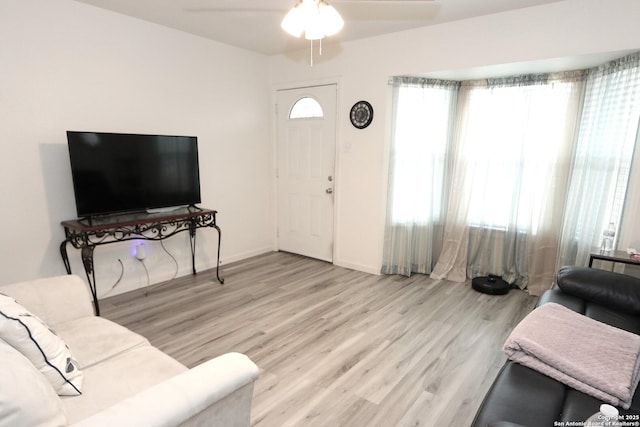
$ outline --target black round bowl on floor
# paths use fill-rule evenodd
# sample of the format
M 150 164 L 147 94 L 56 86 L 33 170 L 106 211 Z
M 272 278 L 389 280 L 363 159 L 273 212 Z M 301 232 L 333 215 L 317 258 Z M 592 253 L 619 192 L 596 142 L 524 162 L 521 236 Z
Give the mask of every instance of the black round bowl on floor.
M 472 279 L 472 288 L 480 292 L 493 295 L 502 295 L 508 293 L 511 287 L 508 282 L 507 282 L 498 276 L 490 275 L 488 276 L 483 276 L 477 277 Z

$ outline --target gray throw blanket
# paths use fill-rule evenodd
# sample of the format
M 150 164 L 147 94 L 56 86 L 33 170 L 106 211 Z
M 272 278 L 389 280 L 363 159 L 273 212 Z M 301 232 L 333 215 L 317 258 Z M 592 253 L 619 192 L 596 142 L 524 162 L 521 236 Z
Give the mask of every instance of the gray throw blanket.
M 628 409 L 639 380 L 640 336 L 594 320 L 555 303 L 546 303 L 534 310 L 519 323 L 506 340 L 503 349 L 510 359 L 535 370 L 586 394 L 608 403 Z

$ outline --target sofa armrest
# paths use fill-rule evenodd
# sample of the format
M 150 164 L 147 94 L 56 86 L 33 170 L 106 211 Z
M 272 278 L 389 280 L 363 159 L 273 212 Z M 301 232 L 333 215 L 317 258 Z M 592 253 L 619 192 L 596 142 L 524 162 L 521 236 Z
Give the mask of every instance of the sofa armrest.
M 148 427 L 163 426 L 188 426 L 192 425 L 246 427 L 250 426 L 250 418 L 253 384 L 259 373 L 258 367 L 245 355 L 237 353 L 228 353 L 208 361 L 139 393 L 71 426 L 78 427 L 144 426 Z
M 0 285 L 0 292 L 13 298 L 31 312 L 43 320 L 46 324 L 52 325 L 94 315 L 93 307 L 87 284 L 77 275 L 62 275 L 53 277 L 32 280 L 4 285 Z
M 557 283 L 562 291 L 594 303 L 619 310 L 629 314 L 640 315 L 640 279 L 627 275 L 601 270 L 584 267 L 566 266 L 560 268 L 557 274 Z
M 536 308 L 546 303 L 553 302 L 564 306 L 580 314 L 584 314 L 586 310 L 587 302 L 582 298 L 575 296 L 563 291 L 556 283 L 552 287 L 552 288 L 545 291 L 539 298 L 535 307 Z

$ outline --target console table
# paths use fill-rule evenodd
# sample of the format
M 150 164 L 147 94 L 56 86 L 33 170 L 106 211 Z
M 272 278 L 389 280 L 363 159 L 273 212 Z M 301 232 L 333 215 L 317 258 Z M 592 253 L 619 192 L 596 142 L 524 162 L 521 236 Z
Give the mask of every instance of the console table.
M 221 231 L 216 222 L 216 211 L 192 206 L 161 213 L 138 213 L 70 220 L 61 223 L 65 231 L 65 238 L 60 245 L 60 252 L 67 273 L 71 275 L 71 268 L 67 252 L 67 244 L 71 244 L 75 248 L 81 250 L 81 258 L 93 298 L 96 314 L 100 315 L 93 259 L 93 253 L 96 246 L 132 240 L 162 240 L 184 231 L 189 231 L 193 274 L 196 274 L 195 262 L 196 228 L 212 227 L 217 230 L 218 238 L 216 277 L 219 283 L 223 285 L 224 281 L 219 275 L 220 257 Z
M 615 263 L 631 264 L 640 265 L 640 260 L 635 259 L 630 257 L 630 256 L 627 252 L 615 250 L 611 251 L 605 251 L 595 250 L 591 252 L 588 266 L 591 268 L 594 260 L 598 260 L 609 261 Z

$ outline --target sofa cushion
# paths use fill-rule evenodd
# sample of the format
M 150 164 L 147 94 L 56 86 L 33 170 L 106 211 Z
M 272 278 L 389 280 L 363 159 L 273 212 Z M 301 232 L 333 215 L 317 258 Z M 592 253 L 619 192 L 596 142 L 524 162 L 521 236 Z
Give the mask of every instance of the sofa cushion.
M 30 360 L 34 365 L 46 378 L 51 384 L 56 392 L 61 395 L 76 395 L 81 393 L 82 381 L 82 372 L 77 365 L 69 349 L 58 335 L 41 320 L 23 307 L 11 297 L 0 293 L 0 337 Z
M 186 367 L 159 350 L 150 346 L 141 346 L 125 352 L 83 370 L 84 374 L 83 395 L 79 396 L 65 396 L 61 398 L 69 423 L 73 423 L 88 417 L 165 380 L 188 370 Z M 162 404 L 157 401 L 153 404 Z
M 640 335 L 640 318 L 614 309 L 593 303 L 586 303 L 585 316 L 598 321 L 615 327 L 632 333 L 636 335 Z
M 493 422 L 510 422 L 531 427 L 544 427 L 553 426 L 560 418 L 565 397 L 566 389 L 564 385 L 553 379 L 512 361 L 507 361 L 498 375 L 492 386 L 486 395 L 472 425 L 484 427 Z M 539 409 L 544 407 L 544 411 Z
M 11 296 L 49 325 L 53 325 L 71 320 L 75 318 L 85 317 L 94 315 L 94 310 L 88 285 L 79 276 L 66 274 L 61 276 L 43 278 L 22 282 L 0 285 L 0 293 Z
M 557 274 L 557 284 L 562 291 L 585 300 L 633 315 L 640 316 L 640 279 L 631 276 L 587 267 L 565 266 L 560 268 Z
M 33 426 L 53 427 L 67 424 L 62 404 L 51 385 L 47 380 L 26 357 L 4 341 L 0 339 L 0 427 Z
M 105 318 L 94 316 L 81 318 L 55 325 L 56 332 L 67 344 L 71 350 L 81 369 L 85 369 L 131 349 L 143 346 L 150 346 L 149 341 L 142 336 Z
M 618 328 L 640 335 L 640 317 L 627 313 L 614 308 L 587 301 L 579 297 L 566 293 L 556 284 L 552 288 L 544 292 L 537 301 L 536 307 L 550 302 L 554 302 L 564 306 L 572 310 L 585 315 L 591 318 Z M 574 292 L 578 292 L 574 288 Z

